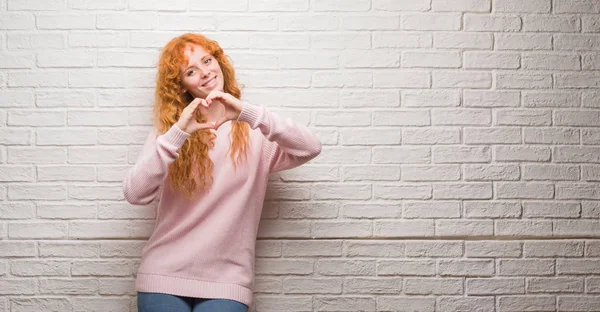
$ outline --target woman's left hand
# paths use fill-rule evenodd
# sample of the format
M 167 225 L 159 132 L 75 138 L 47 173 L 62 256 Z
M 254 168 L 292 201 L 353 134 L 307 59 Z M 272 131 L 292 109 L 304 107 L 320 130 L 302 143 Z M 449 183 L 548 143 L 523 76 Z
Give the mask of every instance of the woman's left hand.
M 219 128 L 224 123 L 230 120 L 237 120 L 243 108 L 243 102 L 232 95 L 221 91 L 213 90 L 206 97 L 206 107 L 201 106 L 200 109 L 201 113 L 207 117 L 207 122 L 214 123 L 214 129 Z

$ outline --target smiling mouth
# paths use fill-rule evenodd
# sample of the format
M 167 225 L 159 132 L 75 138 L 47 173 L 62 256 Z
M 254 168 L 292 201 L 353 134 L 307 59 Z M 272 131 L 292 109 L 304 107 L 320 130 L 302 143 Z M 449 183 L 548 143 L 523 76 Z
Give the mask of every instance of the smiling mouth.
M 202 85 L 202 87 L 205 87 L 213 85 L 216 81 L 217 76 L 216 78 L 216 76 L 214 77 Z

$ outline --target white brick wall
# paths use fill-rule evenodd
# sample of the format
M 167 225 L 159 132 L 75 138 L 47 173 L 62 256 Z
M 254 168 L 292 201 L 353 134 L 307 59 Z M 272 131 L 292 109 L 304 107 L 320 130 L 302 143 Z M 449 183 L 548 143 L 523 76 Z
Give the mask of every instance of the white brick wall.
M 137 208 L 124 202 L 120 184 L 126 170 L 133 164 L 149 128 L 156 60 L 161 47 L 171 38 L 189 31 L 201 32 L 219 41 L 234 61 L 246 100 L 265 105 L 312 128 L 325 145 L 322 154 L 308 165 L 272 176 L 257 245 L 255 302 L 251 311 L 420 311 L 425 312 L 600 311 L 600 73 L 600 0 L 287 0 L 232 0 L 202 1 L 176 0 L 0 0 L 0 312 L 33 311 L 137 311 L 134 283 L 141 248 L 153 229 L 156 204 Z

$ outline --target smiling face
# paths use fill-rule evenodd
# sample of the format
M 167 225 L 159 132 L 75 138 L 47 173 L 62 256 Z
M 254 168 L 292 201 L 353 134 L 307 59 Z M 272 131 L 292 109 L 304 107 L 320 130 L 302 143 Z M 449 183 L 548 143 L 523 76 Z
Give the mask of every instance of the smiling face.
M 188 62 L 181 65 L 181 79 L 184 92 L 188 92 L 194 97 L 204 98 L 213 90 L 223 91 L 224 84 L 223 73 L 217 60 L 205 49 L 201 46 L 192 44 L 186 46 L 183 53 Z

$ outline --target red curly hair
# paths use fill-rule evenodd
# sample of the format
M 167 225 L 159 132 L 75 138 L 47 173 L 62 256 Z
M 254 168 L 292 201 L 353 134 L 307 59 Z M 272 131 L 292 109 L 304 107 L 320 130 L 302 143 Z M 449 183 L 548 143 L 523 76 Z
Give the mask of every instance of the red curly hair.
M 159 58 L 153 118 L 160 134 L 167 132 L 178 120 L 184 108 L 193 100 L 193 96 L 186 92 L 182 92 L 181 70 L 180 66 L 188 61 L 184 54 L 185 47 L 192 44 L 201 46 L 209 52 L 217 61 L 223 73 L 224 83 L 224 92 L 228 93 L 239 99 L 241 98 L 241 91 L 236 82 L 234 69 L 229 59 L 217 42 L 199 34 L 187 33 L 173 39 L 163 48 Z M 190 136 L 179 151 L 180 157 L 169 166 L 169 181 L 172 188 L 182 191 L 189 198 L 193 197 L 193 193 L 199 185 L 206 189 L 212 182 L 213 161 L 208 156 L 209 149 L 214 146 L 215 135 L 208 130 L 199 130 Z M 240 160 L 245 159 L 249 133 L 249 124 L 233 120 L 230 133 L 231 143 L 230 155 L 235 167 Z M 198 122 L 206 122 L 206 118 L 197 110 L 197 118 Z

